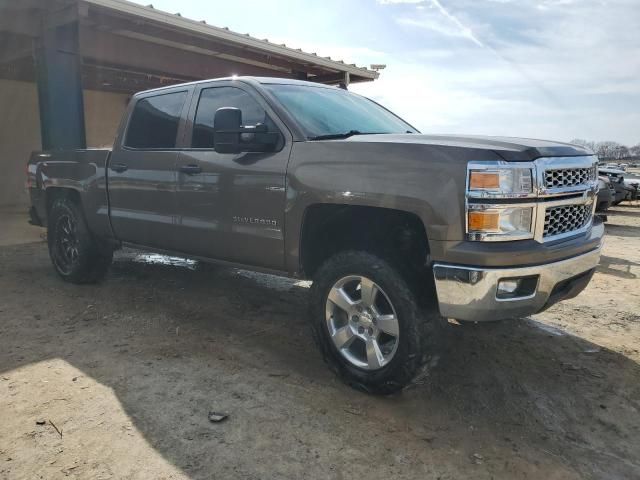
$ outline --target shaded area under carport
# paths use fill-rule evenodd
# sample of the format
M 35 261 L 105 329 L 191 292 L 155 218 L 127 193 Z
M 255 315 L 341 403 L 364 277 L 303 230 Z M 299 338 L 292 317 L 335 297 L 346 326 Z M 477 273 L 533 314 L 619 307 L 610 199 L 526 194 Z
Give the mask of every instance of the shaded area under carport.
M 119 120 L 116 110 L 124 110 L 127 96 L 139 91 L 190 81 L 237 75 L 288 77 L 347 87 L 350 83 L 376 80 L 378 72 L 243 34 L 122 0 L 0 0 L 0 83 L 3 114 L 19 119 L 5 118 L 0 128 L 5 131 L 0 138 L 0 161 L 5 169 L 0 204 L 23 204 L 26 199 L 21 189 L 24 180 L 22 172 L 29 150 L 103 146 L 115 131 Z M 37 85 L 37 105 L 35 109 L 27 85 Z M 87 120 L 88 100 L 95 114 L 91 121 Z M 32 122 L 39 122 L 40 138 L 32 129 Z M 99 118 L 101 109 L 113 110 L 104 119 Z M 98 137 L 100 146 L 86 140 Z M 117 104 L 115 109 L 107 104 Z

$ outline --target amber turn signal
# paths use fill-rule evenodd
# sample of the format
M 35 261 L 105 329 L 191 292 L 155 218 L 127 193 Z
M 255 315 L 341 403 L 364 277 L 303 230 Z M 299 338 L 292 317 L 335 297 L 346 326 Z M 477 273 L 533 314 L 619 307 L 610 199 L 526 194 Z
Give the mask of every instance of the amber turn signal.
M 469 186 L 471 190 L 496 190 L 500 188 L 500 176 L 498 172 L 472 171 L 470 173 Z
M 468 215 L 468 230 L 473 231 L 496 232 L 500 230 L 499 226 L 500 220 L 500 213 L 495 211 L 471 211 Z

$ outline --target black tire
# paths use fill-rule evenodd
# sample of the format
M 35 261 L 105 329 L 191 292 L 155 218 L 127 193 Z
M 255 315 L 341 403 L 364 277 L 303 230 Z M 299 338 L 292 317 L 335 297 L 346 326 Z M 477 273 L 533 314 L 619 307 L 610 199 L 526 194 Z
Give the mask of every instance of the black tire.
M 311 288 L 309 317 L 313 336 L 327 364 L 345 383 L 361 391 L 378 394 L 389 394 L 399 391 L 418 378 L 423 378 L 428 375 L 431 368 L 436 365 L 444 347 L 446 334 L 444 322 L 437 309 L 420 307 L 413 289 L 393 265 L 382 259 L 369 253 L 358 251 L 346 251 L 337 254 L 326 261 L 317 271 Z M 332 287 L 341 279 L 352 275 L 363 276 L 371 280 L 381 287 L 396 313 L 399 326 L 397 341 L 397 348 L 389 363 L 378 369 L 370 370 L 357 367 L 342 355 L 330 337 L 327 315 L 327 300 Z
M 48 244 L 50 257 L 57 273 L 66 281 L 78 284 L 96 283 L 105 276 L 113 258 L 113 250 L 105 246 L 101 246 L 90 233 L 83 214 L 78 204 L 69 198 L 60 198 L 55 200 L 49 212 L 48 219 Z

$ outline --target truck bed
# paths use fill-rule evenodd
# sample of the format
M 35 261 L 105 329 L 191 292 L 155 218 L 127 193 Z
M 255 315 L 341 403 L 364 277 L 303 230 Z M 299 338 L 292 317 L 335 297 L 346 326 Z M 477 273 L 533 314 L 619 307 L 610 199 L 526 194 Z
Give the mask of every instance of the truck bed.
M 33 223 L 47 226 L 47 204 L 52 202 L 56 195 L 76 195 L 83 199 L 81 203 L 90 229 L 97 235 L 111 236 L 111 230 L 108 217 L 108 203 L 106 170 L 111 151 L 110 149 L 87 149 L 79 150 L 36 151 L 32 153 L 28 165 L 27 185 L 31 199 L 32 208 L 31 215 Z

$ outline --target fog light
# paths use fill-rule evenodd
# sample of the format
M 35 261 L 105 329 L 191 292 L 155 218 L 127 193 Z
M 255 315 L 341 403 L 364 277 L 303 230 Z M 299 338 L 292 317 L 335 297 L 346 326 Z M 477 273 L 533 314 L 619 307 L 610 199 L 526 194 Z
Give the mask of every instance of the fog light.
M 533 276 L 514 278 L 509 278 L 500 280 L 497 287 L 496 298 L 504 300 L 525 298 L 534 295 L 537 287 L 538 279 L 537 275 Z
M 511 294 L 515 293 L 519 286 L 521 280 L 503 280 L 499 282 L 498 289 L 498 294 Z

